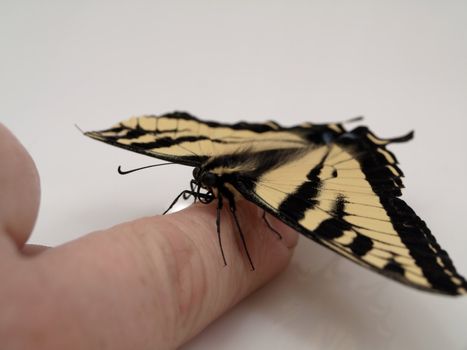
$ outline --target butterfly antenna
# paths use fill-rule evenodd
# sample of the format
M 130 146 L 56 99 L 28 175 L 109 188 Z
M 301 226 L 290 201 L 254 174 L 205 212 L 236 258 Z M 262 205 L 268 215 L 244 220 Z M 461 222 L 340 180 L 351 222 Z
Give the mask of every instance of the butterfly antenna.
M 84 134 L 84 131 L 76 124 L 74 124 L 75 127 L 83 134 Z
M 360 121 L 361 121 L 365 118 L 362 116 L 358 116 L 342 121 L 341 123 L 343 124 L 352 123 Z
M 156 164 L 142 167 L 128 170 L 122 170 L 120 165 L 119 165 L 117 170 L 120 175 L 124 175 L 137 171 L 153 167 L 161 166 L 166 165 L 172 165 L 177 163 L 166 162 L 168 163 L 166 163 Z

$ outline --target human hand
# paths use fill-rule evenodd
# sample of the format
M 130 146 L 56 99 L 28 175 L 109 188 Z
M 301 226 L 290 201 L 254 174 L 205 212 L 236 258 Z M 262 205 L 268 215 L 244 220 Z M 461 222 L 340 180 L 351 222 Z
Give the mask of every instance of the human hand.
M 142 218 L 89 234 L 81 238 L 55 248 L 25 245 L 31 233 L 38 212 L 40 192 L 39 178 L 31 157 L 12 134 L 0 123 L 0 349 L 48 349 L 172 349 L 180 346 L 202 330 L 212 321 L 252 292 L 270 280 L 286 267 L 297 241 L 297 234 L 282 222 L 269 217 L 272 226 L 283 235 L 280 241 L 261 219 L 262 211 L 254 205 L 245 201 L 238 202 L 238 214 L 256 270 L 252 272 L 245 256 L 231 217 L 226 211 L 222 213 L 221 230 L 224 248 L 229 265 L 223 266 L 215 230 L 216 204 L 198 204 L 171 215 Z

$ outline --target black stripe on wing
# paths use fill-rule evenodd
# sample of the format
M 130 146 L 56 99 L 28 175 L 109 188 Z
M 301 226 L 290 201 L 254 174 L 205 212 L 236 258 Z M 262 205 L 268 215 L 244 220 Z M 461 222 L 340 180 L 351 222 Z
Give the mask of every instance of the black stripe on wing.
M 85 135 L 102 142 L 121 148 L 152 157 L 171 162 L 189 166 L 196 167 L 200 166 L 209 159 L 209 157 L 195 154 L 192 151 L 186 152 L 190 155 L 176 156 L 165 153 L 163 154 L 159 154 L 156 152 L 149 152 L 145 147 L 141 147 L 141 145 L 127 144 L 122 144 L 117 141 L 121 138 L 115 137 L 105 137 L 100 134 L 105 131 L 100 132 L 86 132 Z

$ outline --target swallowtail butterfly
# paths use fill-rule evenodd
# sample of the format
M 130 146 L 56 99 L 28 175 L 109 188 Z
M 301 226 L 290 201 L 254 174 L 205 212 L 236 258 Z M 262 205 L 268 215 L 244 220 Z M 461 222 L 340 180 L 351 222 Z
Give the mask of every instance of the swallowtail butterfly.
M 406 141 L 412 138 L 412 133 L 399 138 L 383 139 L 376 136 L 366 127 L 360 126 L 348 132 L 341 123 L 321 124 L 305 124 L 285 128 L 274 122 L 225 124 L 211 121 L 202 121 L 186 113 L 176 112 L 163 115 L 135 117 L 102 131 L 85 132 L 87 136 L 125 149 L 194 168 L 190 189 L 182 192 L 178 198 L 191 196 L 204 203 L 218 201 L 217 228 L 220 240 L 219 223 L 221 206 L 227 201 L 248 254 L 240 223 L 235 214 L 235 197 L 241 195 L 304 235 L 356 263 L 407 285 L 428 291 L 454 295 L 467 294 L 467 282 L 456 271 L 448 255 L 438 244 L 423 220 L 400 198 L 403 174 L 394 155 L 386 147 L 389 143 Z

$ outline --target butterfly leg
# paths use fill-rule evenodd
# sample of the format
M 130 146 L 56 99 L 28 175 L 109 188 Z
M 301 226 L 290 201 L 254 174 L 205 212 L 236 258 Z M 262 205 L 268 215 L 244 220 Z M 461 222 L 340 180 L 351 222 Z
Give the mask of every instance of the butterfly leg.
M 198 185 L 197 185 L 196 181 L 192 179 L 190 182 L 190 188 L 191 192 L 198 192 L 199 194 L 199 190 L 200 186 Z M 183 197 L 184 199 L 188 199 L 190 195 L 184 195 Z M 194 196 L 194 204 L 197 200 L 197 196 Z M 198 190 L 197 188 L 196 186 L 198 186 Z
M 220 224 L 221 212 L 223 205 L 223 198 L 221 194 L 219 192 L 218 198 L 218 202 L 216 216 L 216 226 L 218 241 L 222 256 L 224 264 L 225 267 L 227 264 L 222 244 L 220 230 Z
M 282 239 L 282 235 L 276 230 L 274 229 L 268 221 L 266 217 L 266 211 L 263 211 L 263 213 L 262 217 L 268 228 L 276 234 L 279 239 Z
M 229 203 L 229 207 L 235 222 L 236 226 L 241 238 L 244 249 L 253 272 L 255 269 L 254 265 L 248 250 L 245 238 L 237 217 L 236 213 L 236 209 L 235 202 L 233 197 L 231 198 L 228 197 Z
M 189 198 L 184 196 L 191 195 L 192 193 L 192 192 L 188 190 L 184 190 L 186 191 L 182 191 L 174 200 L 168 208 L 164 211 L 162 215 L 164 215 L 171 210 L 176 203 L 177 203 L 181 196 L 182 198 L 182 195 L 184 199 Z
M 194 197 L 194 204 L 198 198 L 199 199 L 200 192 L 201 190 L 201 186 L 198 184 L 196 184 L 197 188 L 196 189 L 196 193 L 197 193 Z M 201 199 L 200 201 L 202 202 Z
M 193 196 L 201 201 L 201 202 L 206 204 L 211 202 L 213 199 L 213 197 L 211 193 L 199 193 L 199 189 L 198 191 L 184 190 L 176 197 L 167 210 L 166 209 L 162 215 L 164 215 L 171 210 L 180 198 L 181 197 L 183 197 L 183 199 L 187 199 L 191 196 Z

